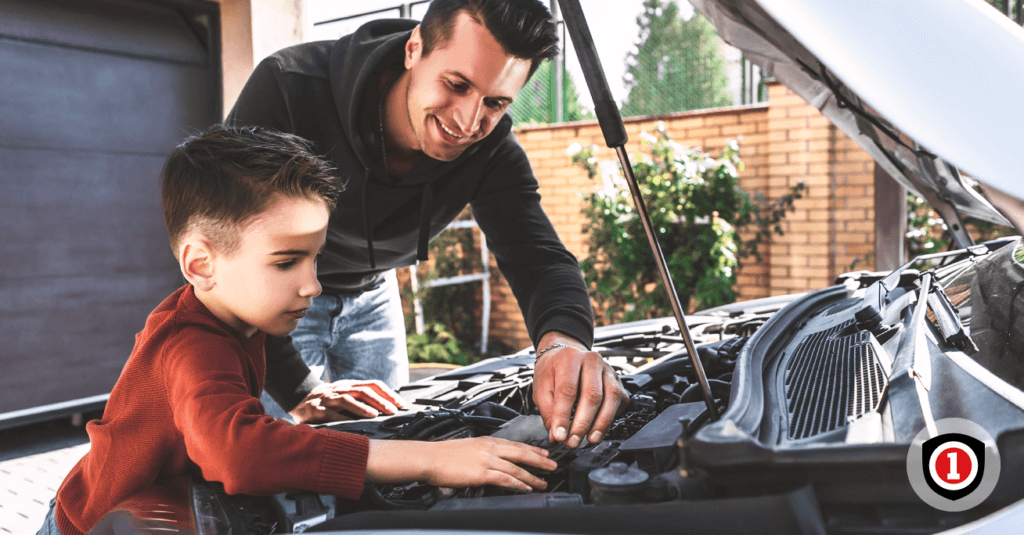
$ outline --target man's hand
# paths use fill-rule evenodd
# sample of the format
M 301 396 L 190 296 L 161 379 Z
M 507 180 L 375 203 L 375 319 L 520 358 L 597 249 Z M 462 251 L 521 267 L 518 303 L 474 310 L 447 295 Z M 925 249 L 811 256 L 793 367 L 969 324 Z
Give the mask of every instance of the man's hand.
M 626 407 L 628 395 L 614 371 L 598 353 L 586 349 L 581 343 L 561 333 L 549 332 L 543 337 L 538 345 L 538 350 L 557 344 L 564 344 L 569 347 L 553 349 L 543 354 L 537 361 L 535 367 L 533 398 L 540 411 L 551 442 L 564 441 L 571 448 L 577 447 L 586 435 L 590 443 L 596 443 L 600 441 L 618 413 Z M 578 405 L 570 427 L 570 414 L 578 399 Z
M 313 389 L 298 406 L 289 412 L 296 422 L 308 424 L 347 420 L 352 419 L 339 411 L 345 411 L 359 418 L 372 418 L 381 415 L 395 414 L 399 408 L 404 408 L 408 405 L 398 394 L 379 380 L 341 380 L 320 385 Z

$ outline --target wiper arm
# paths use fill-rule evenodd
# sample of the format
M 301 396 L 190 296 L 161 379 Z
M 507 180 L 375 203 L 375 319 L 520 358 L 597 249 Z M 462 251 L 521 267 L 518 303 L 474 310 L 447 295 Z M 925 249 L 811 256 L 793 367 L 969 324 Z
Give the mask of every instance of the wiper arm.
M 923 422 L 931 437 L 938 435 L 928 396 L 931 385 L 931 361 L 927 343 L 925 323 L 933 276 L 929 271 L 922 276 L 920 289 L 911 320 L 898 347 L 897 357 L 893 364 L 893 369 L 888 392 L 891 397 L 893 383 L 907 377 L 914 382 Z

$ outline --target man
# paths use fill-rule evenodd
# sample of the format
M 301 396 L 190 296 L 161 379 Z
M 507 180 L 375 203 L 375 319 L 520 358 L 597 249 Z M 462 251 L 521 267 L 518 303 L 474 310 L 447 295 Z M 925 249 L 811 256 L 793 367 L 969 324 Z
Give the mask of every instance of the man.
M 263 61 L 250 77 L 227 121 L 235 124 L 268 126 L 310 139 L 336 164 L 347 188 L 332 216 L 318 276 L 324 289 L 290 338 L 267 341 L 268 391 L 286 408 L 303 399 L 292 414 L 307 420 L 311 406 L 320 410 L 319 419 L 335 416 L 328 409 L 343 409 L 361 416 L 392 412 L 391 395 L 366 395 L 357 400 L 348 393 L 349 382 L 326 387 L 300 363 L 296 348 L 309 365 L 324 365 L 327 380 L 380 378 L 393 388 L 407 381 L 404 322 L 393 270 L 426 259 L 427 243 L 469 204 L 522 310 L 538 354 L 533 395 L 552 439 L 575 447 L 585 438 L 597 443 L 628 396 L 610 367 L 589 348 L 593 337 L 593 314 L 577 260 L 565 249 L 539 204 L 538 186 L 525 153 L 511 134 L 511 118 L 504 113 L 541 61 L 557 53 L 557 35 L 546 7 L 537 0 L 434 0 L 420 25 L 408 20 L 375 20 L 336 42 L 309 43 L 282 50 Z

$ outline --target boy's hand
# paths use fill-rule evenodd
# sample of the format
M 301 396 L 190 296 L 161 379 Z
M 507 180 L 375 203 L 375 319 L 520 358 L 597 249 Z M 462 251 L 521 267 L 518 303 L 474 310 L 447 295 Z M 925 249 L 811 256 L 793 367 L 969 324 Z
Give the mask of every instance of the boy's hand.
M 425 480 L 432 485 L 458 488 L 485 485 L 492 485 L 529 492 L 533 490 L 546 488 L 546 482 L 515 463 L 550 471 L 557 468 L 557 463 L 547 458 L 548 452 L 537 447 L 492 437 L 477 437 L 437 442 L 371 440 L 366 475 L 367 481 L 373 483 L 395 483 Z
M 296 422 L 309 424 L 336 421 L 348 420 L 352 418 L 340 412 L 344 411 L 360 418 L 372 418 L 381 415 L 394 415 L 400 408 L 404 408 L 408 405 L 400 396 L 385 384 L 378 380 L 340 380 L 332 383 L 325 383 L 314 388 L 299 405 L 289 412 Z

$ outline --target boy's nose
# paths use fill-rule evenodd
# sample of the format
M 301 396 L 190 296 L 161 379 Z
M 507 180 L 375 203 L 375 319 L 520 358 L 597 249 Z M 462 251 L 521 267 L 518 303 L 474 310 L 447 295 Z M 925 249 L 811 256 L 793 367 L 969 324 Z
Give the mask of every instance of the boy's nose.
M 308 273 L 299 291 L 299 295 L 303 297 L 317 297 L 322 291 L 322 287 L 317 278 L 315 268 Z

